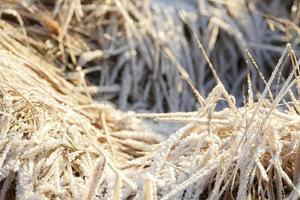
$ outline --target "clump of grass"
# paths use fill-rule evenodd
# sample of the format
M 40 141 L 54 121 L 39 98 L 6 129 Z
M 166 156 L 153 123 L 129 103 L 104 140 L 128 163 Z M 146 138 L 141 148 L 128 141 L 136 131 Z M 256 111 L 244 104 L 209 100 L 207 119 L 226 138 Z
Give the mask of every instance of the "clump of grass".
M 254 103 L 253 99 L 249 99 L 243 108 L 226 108 L 220 111 L 214 111 L 214 105 L 228 94 L 223 87 L 212 91 L 209 96 L 213 97 L 198 112 L 186 113 L 144 114 L 137 114 L 138 117 L 151 118 L 161 121 L 175 121 L 187 124 L 171 135 L 169 139 L 161 143 L 159 148 L 147 159 L 149 167 L 143 168 L 136 166 L 143 173 L 151 173 L 152 186 L 157 199 L 257 199 L 261 198 L 272 199 L 298 199 L 300 195 L 299 186 L 299 157 L 299 138 L 297 120 L 299 116 L 297 108 L 299 103 L 294 97 L 297 93 L 290 90 L 300 88 L 296 80 L 299 78 L 299 66 L 294 53 L 290 45 L 288 45 L 270 78 L 264 91 L 261 95 L 259 101 Z M 276 81 L 279 70 L 284 67 L 289 59 L 291 60 L 293 70 L 285 81 L 276 96 L 272 99 L 266 95 L 271 91 L 271 87 Z M 140 158 L 142 164 L 146 161 Z
M 93 101 L 83 92 L 78 91 L 77 87 L 63 78 L 60 70 L 35 54 L 34 50 L 29 48 L 12 38 L 7 33 L 12 27 L 0 20 L 0 22 L 0 103 L 0 199 L 12 198 L 10 199 L 80 199 L 84 196 L 88 199 L 94 199 L 95 195 L 103 195 L 107 197 L 113 194 L 108 191 L 114 188 L 110 181 L 116 179 L 120 186 L 125 185 L 135 190 L 137 185 L 125 175 L 121 168 L 124 162 L 140 157 L 154 150 L 155 148 L 143 148 L 161 142 L 163 137 L 152 132 L 150 127 L 139 120 L 126 114 L 116 110 L 108 104 L 100 104 Z M 145 135 L 139 135 L 142 131 Z

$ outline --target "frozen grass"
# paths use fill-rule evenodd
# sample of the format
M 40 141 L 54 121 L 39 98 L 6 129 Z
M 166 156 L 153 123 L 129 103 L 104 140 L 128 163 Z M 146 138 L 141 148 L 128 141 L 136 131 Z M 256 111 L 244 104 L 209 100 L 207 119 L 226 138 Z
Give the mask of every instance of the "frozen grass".
M 10 196 L 11 199 L 51 199 L 55 198 L 66 199 L 81 199 L 85 194 L 86 200 L 100 194 L 111 195 L 115 190 L 111 181 L 116 178 L 129 187 L 136 190 L 136 184 L 126 177 L 121 170 L 123 163 L 142 156 L 155 149 L 151 145 L 162 141 L 162 136 L 153 133 L 150 128 L 139 120 L 114 109 L 108 105 L 92 102 L 87 96 L 77 92 L 76 87 L 63 79 L 60 75 L 60 70 L 37 56 L 29 49 L 7 35 L 6 31 L 10 29 L 4 21 L 0 21 L 0 49 L 0 147 L 0 200 Z
M 290 44 L 284 45 L 290 38 L 296 44 L 298 12 L 289 13 L 290 6 L 275 0 L 268 3 L 252 1 L 238 1 L 233 8 L 231 1 L 199 1 L 200 12 L 195 1 L 175 2 L 173 8 L 184 9 L 177 12 L 159 7 L 168 5 L 168 1 L 164 1 L 141 4 L 115 0 L 111 1 L 59 1 L 54 5 L 47 1 L 37 1 L 33 5 L 28 1 L 2 1 L 1 12 L 4 20 L 0 21 L 0 198 L 25 199 L 214 199 L 300 199 L 299 96 L 300 87 L 298 57 Z M 161 122 L 175 122 L 185 125 L 165 140 L 140 118 L 149 118 Z M 121 108 L 153 111 L 172 110 L 192 110 L 198 103 L 201 107 L 192 112 L 150 113 L 124 113 L 104 104 L 94 101 L 91 97 L 112 100 Z M 243 106 L 238 107 L 236 98 L 230 95 L 235 87 L 241 87 L 242 82 L 246 82 Z M 274 18 L 264 12 L 271 13 L 271 8 L 277 11 L 273 13 L 287 18 Z M 270 75 L 263 75 L 269 66 L 275 67 Z M 279 51 L 281 56 L 276 65 L 275 58 Z M 243 62 L 247 62 L 249 66 L 243 68 Z M 217 110 L 218 105 L 223 105 L 223 109 Z
M 280 1 L 276 0 L 268 1 L 243 0 L 236 1 L 203 0 L 197 1 L 193 0 L 185 1 L 151 0 L 143 1 L 113 0 L 35 1 L 25 0 L 19 1 L 3 0 L 0 6 L 2 17 L 10 22 L 16 29 L 10 32 L 10 36 L 22 41 L 35 48 L 50 62 L 54 62 L 63 69 L 74 83 L 81 84 L 80 77 L 84 76 L 88 79 L 87 88 L 95 100 L 114 102 L 121 110 L 129 110 L 161 112 L 170 111 L 191 111 L 198 108 L 197 101 L 188 84 L 182 78 L 175 66 L 179 64 L 185 68 L 195 86 L 206 97 L 216 84 L 211 71 L 201 53 L 193 36 L 193 32 L 198 36 L 226 89 L 236 97 L 238 106 L 243 104 L 243 91 L 248 70 L 251 74 L 253 87 L 255 88 L 254 98 L 257 99 L 256 92 L 262 92 L 265 84 L 287 42 L 291 43 L 297 54 L 299 42 L 299 32 L 297 24 L 299 20 L 299 13 L 297 9 L 297 1 Z M 170 51 L 174 56 L 173 61 L 166 55 L 166 51 Z M 248 51 L 255 59 L 256 65 L 252 64 Z
M 214 110 L 218 101 L 234 101 L 233 97 L 227 98 L 227 92 L 221 84 L 214 88 L 199 110 L 194 112 L 155 114 L 146 114 L 123 113 L 105 105 L 89 102 L 89 98 L 76 91 L 73 85 L 65 81 L 58 73 L 57 68 L 36 56 L 26 47 L 8 36 L 1 30 L 1 40 L 0 63 L 0 84 L 1 88 L 0 103 L 1 111 L 0 115 L 1 131 L 0 145 L 1 153 L 0 157 L 1 199 L 5 197 L 21 199 L 164 199 L 236 199 L 256 199 L 260 198 L 273 199 L 298 199 L 300 195 L 299 182 L 300 159 L 299 150 L 299 103 L 295 96 L 298 92 L 292 92 L 292 88 L 299 89 L 299 70 L 296 58 L 291 47 L 287 46 L 264 91 L 257 102 L 250 98 L 246 100 L 245 106 L 240 108 L 229 102 L 230 107 L 218 111 Z M 135 118 L 153 118 L 158 121 L 173 121 L 186 124 L 164 141 L 140 120 Z M 278 72 L 287 65 L 291 59 L 293 70 L 279 90 L 277 96 L 268 97 L 271 86 L 278 83 Z

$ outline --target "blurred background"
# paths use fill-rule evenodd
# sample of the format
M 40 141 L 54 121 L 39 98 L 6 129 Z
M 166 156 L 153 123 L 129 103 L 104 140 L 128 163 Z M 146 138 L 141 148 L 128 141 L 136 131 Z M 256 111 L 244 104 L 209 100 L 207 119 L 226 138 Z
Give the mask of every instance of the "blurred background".
M 26 44 L 38 54 L 58 66 L 63 74 L 84 94 L 101 102 L 109 102 L 123 110 L 134 110 L 140 112 L 159 112 L 190 111 L 198 108 L 198 102 L 186 79 L 189 79 L 202 96 L 207 96 L 216 85 L 212 72 L 199 47 L 198 38 L 202 45 L 221 81 L 225 87 L 235 98 L 237 105 L 242 105 L 248 91 L 247 76 L 252 83 L 251 87 L 254 92 L 254 98 L 258 97 L 288 42 L 299 55 L 299 30 L 299 0 L 156 0 L 59 0 L 55 1 L 37 0 L 0 0 L 0 16 L 9 23 L 5 30 L 9 35 Z M 282 82 L 291 68 L 285 68 L 280 74 Z M 222 101 L 218 107 L 223 108 Z M 184 70 L 189 77 L 185 76 Z

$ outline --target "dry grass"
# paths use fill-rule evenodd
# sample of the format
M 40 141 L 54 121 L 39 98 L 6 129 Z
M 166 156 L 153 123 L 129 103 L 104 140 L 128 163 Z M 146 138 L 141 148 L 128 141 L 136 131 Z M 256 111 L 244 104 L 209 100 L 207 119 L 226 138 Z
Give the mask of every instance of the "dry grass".
M 35 199 L 234 199 L 300 199 L 300 189 L 299 94 L 300 89 L 298 60 L 295 51 L 290 44 L 284 47 L 286 41 L 297 36 L 298 12 L 288 13 L 288 5 L 279 8 L 280 2 L 275 0 L 268 3 L 250 1 L 246 3 L 242 1 L 232 8 L 231 1 L 200 1 L 200 14 L 195 14 L 192 0 L 185 11 L 175 12 L 171 8 L 163 10 L 154 5 L 134 3 L 130 1 L 58 1 L 53 5 L 47 1 L 38 1 L 33 4 L 11 0 L 5 0 L 1 6 L 1 12 L 4 20 L 0 21 L 0 198 Z M 160 122 L 170 121 L 185 125 L 165 139 L 144 121 L 137 118 L 152 118 Z M 122 109 L 147 109 L 151 111 L 174 110 L 190 110 L 196 107 L 196 101 L 202 106 L 193 112 L 151 113 L 123 113 L 106 104 L 95 101 L 91 97 L 115 101 Z M 225 88 L 239 88 L 243 81 L 247 84 L 243 107 L 237 107 L 235 98 Z M 284 17 L 291 17 L 291 20 L 275 18 L 269 15 L 271 8 L 278 8 L 278 13 Z M 276 66 L 269 77 L 263 78 L 268 66 Z M 276 65 L 274 51 L 281 52 L 281 57 Z M 249 63 L 248 70 L 240 66 L 242 61 Z M 181 2 L 174 2 L 174 7 L 186 5 Z M 227 106 L 217 112 L 218 105 Z M 254 57 L 259 68 L 255 69 Z M 212 81 L 205 82 L 205 76 Z M 201 71 L 193 73 L 196 68 Z
M 236 96 L 238 105 L 242 105 L 243 101 L 242 89 L 246 81 L 247 71 L 250 71 L 256 99 L 256 91 L 262 92 L 266 82 L 287 42 L 290 42 L 298 53 L 299 37 L 300 32 L 297 24 L 299 20 L 299 14 L 296 0 L 278 1 L 279 0 L 267 1 L 242 0 L 234 3 L 230 1 L 206 0 L 197 2 L 193 0 L 181 1 L 155 0 L 151 1 L 110 0 L 58 1 L 3 0 L 1 4 L 2 17 L 7 20 L 16 28 L 8 35 L 33 47 L 49 61 L 59 66 L 68 74 L 68 78 L 77 84 L 82 84 L 79 77 L 86 76 L 88 81 L 87 88 L 95 100 L 114 102 L 121 110 L 132 110 L 160 112 L 167 111 L 191 111 L 198 108 L 196 99 L 188 84 L 184 81 L 176 68 L 176 63 L 181 65 L 185 68 L 196 88 L 205 96 L 213 89 L 216 83 L 206 61 L 202 56 L 194 37 L 192 31 L 199 37 L 225 87 L 232 95 Z M 171 61 L 166 55 L 166 51 L 171 51 L 176 60 Z M 257 66 L 253 65 L 249 56 L 248 51 L 255 58 Z
M 137 185 L 127 178 L 120 169 L 123 163 L 146 154 L 154 150 L 150 146 L 161 141 L 162 137 L 151 132 L 150 128 L 139 120 L 114 109 L 109 105 L 94 103 L 85 95 L 77 91 L 75 86 L 64 80 L 61 76 L 61 72 L 54 66 L 44 61 L 28 48 L 11 38 L 6 33 L 10 28 L 4 21 L 0 21 L 1 25 L 0 33 L 1 37 L 0 44 L 1 49 L 0 54 L 0 122 L 1 126 L 0 145 L 0 168 L 1 194 L 0 199 L 4 199 L 8 192 L 15 193 L 17 199 L 25 199 L 42 198 L 80 199 L 85 193 L 86 199 L 90 199 L 96 194 L 105 193 L 111 185 L 107 186 L 114 177 L 120 177 L 123 183 L 135 189 Z M 145 133 L 144 137 L 137 137 L 141 132 Z M 97 190 L 98 185 L 102 185 L 100 190 Z

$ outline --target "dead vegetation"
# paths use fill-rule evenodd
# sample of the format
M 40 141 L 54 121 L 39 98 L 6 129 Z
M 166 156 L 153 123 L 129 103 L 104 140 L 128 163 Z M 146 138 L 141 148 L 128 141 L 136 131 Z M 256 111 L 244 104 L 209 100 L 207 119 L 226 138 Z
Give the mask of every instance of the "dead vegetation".
M 171 7 L 168 1 L 84 1 L 32 1 L 2 0 L 0 6 L 0 104 L 0 199 L 163 199 L 296 199 L 300 198 L 299 95 L 300 89 L 297 44 L 299 14 L 296 1 L 237 1 L 234 6 L 231 1 L 174 1 Z M 161 122 L 173 122 L 185 125 L 165 139 L 157 132 L 160 128 L 145 122 L 145 117 Z M 150 113 L 120 112 L 102 100 L 112 101 L 122 109 L 157 111 L 196 110 L 192 112 Z M 238 102 L 243 100 L 243 106 L 237 107 Z M 288 40 L 295 48 L 285 44 Z M 240 87 L 246 82 L 244 92 Z
M 1 28 L 0 75 L 0 98 L 1 115 L 0 120 L 1 126 L 0 147 L 1 151 L 0 162 L 0 170 L 1 192 L 0 199 L 4 199 L 9 190 L 14 190 L 17 199 L 42 199 L 46 198 L 79 199 L 85 194 L 87 199 L 91 199 L 95 194 L 101 173 L 104 178 L 102 182 L 102 189 L 109 190 L 106 186 L 114 176 L 120 178 L 132 188 L 136 188 L 135 184 L 120 171 L 120 164 L 127 161 L 143 156 L 155 149 L 151 145 L 162 141 L 162 136 L 154 134 L 147 125 L 138 120 L 112 108 L 110 105 L 91 103 L 87 97 L 74 90 L 74 86 L 63 79 L 58 73 L 57 68 L 35 56 L 28 48 L 23 46 L 18 42 L 8 37 Z
M 44 56 L 47 61 L 53 62 L 67 73 L 67 78 L 77 84 L 81 83 L 80 78 L 84 75 L 88 81 L 87 89 L 96 100 L 114 102 L 121 110 L 132 110 L 160 112 L 167 111 L 191 111 L 197 108 L 197 101 L 188 84 L 183 80 L 175 66 L 177 62 L 185 68 L 195 86 L 204 96 L 208 95 L 216 83 L 212 77 L 212 73 L 202 55 L 193 36 L 193 31 L 199 38 L 212 62 L 225 87 L 232 95 L 236 96 L 238 105 L 242 105 L 243 101 L 242 89 L 246 81 L 247 71 L 251 72 L 253 88 L 261 93 L 264 88 L 265 83 L 273 69 L 287 42 L 290 42 L 298 53 L 299 32 L 297 24 L 299 20 L 298 1 L 280 1 L 276 0 L 268 1 L 226 1 L 206 0 L 172 1 L 164 0 L 140 1 L 118 0 L 95 0 L 73 1 L 65 0 L 51 1 L 41 0 L 37 1 L 29 0 L 2 0 L 1 5 L 2 18 L 8 20 L 15 29 L 10 32 L 10 36 L 33 47 Z M 166 51 L 170 51 L 176 58 L 172 61 L 166 56 Z M 248 51 L 254 57 L 257 65 L 253 65 L 249 56 Z

